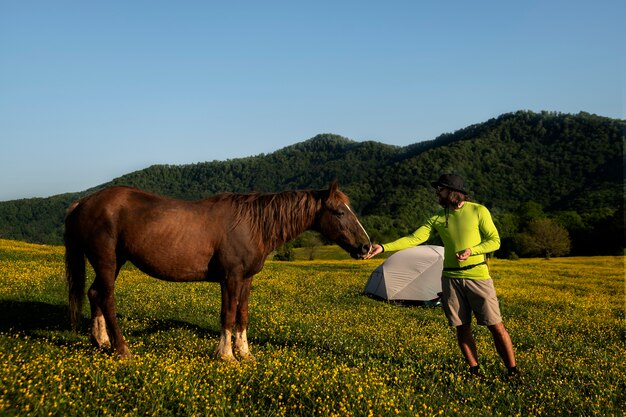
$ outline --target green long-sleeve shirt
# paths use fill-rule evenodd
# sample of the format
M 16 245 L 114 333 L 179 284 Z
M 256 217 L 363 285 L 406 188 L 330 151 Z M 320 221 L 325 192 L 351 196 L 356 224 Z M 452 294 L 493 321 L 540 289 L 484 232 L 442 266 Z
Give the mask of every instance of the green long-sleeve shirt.
M 395 251 L 425 243 L 435 232 L 439 234 L 444 244 L 444 268 L 458 268 L 478 264 L 485 261 L 485 255 L 496 250 L 500 247 L 500 237 L 487 208 L 477 203 L 465 202 L 461 208 L 456 210 L 450 210 L 448 214 L 448 224 L 446 228 L 446 215 L 443 209 L 430 218 L 413 233 L 390 243 L 382 244 L 384 251 Z M 471 269 L 456 271 L 444 271 L 443 276 L 451 278 L 490 279 L 488 265 L 480 265 Z M 471 248 L 472 254 L 466 261 L 459 262 L 456 257 L 456 253 L 467 248 Z

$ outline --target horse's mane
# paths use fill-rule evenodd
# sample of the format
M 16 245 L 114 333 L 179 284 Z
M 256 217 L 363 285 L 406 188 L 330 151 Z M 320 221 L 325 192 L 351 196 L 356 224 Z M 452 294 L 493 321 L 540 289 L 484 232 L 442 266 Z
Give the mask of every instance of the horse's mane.
M 292 239 L 313 225 L 316 215 L 320 209 L 324 199 L 328 198 L 337 204 L 349 204 L 349 198 L 337 189 L 329 197 L 329 190 L 307 190 L 305 191 L 287 191 L 276 193 L 254 193 L 244 194 L 226 193 L 216 196 L 220 199 L 227 199 L 233 202 L 236 219 L 233 228 L 243 222 L 250 225 L 253 238 L 257 238 L 264 246 L 274 248 Z

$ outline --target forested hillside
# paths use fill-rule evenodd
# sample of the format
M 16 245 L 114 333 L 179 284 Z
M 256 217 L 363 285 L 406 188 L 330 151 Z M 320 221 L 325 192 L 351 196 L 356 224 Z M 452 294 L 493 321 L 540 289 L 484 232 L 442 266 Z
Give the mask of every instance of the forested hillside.
M 332 180 L 338 180 L 342 189 L 347 193 L 369 232 L 378 241 L 389 240 L 414 230 L 427 215 L 437 208 L 430 182 L 442 173 L 455 172 L 465 177 L 473 199 L 486 205 L 492 210 L 503 239 L 503 247 L 499 255 L 506 256 L 519 250 L 520 236 L 534 219 L 547 218 L 567 229 L 572 242 L 570 254 L 623 254 L 624 240 L 624 188 L 623 151 L 626 122 L 583 113 L 575 115 L 547 112 L 537 113 L 523 111 L 509 114 L 441 136 L 434 140 L 405 147 L 396 147 L 374 142 L 357 142 L 331 134 L 324 134 L 266 155 L 178 166 L 160 165 L 134 172 L 83 192 L 60 195 L 44 199 L 28 199 L 0 203 L 0 237 L 36 242 L 61 243 L 64 211 L 72 200 L 107 185 L 124 184 L 183 199 L 199 199 L 222 191 L 245 192 L 255 191 L 268 192 L 292 189 L 323 188 Z

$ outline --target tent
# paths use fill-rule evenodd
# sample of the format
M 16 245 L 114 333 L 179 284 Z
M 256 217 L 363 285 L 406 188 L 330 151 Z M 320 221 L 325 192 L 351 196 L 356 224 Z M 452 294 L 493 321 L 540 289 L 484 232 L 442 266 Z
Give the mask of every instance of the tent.
M 438 298 L 441 291 L 441 278 L 443 267 L 444 248 L 440 246 L 428 245 L 420 245 L 399 251 L 392 255 L 373 271 L 365 287 L 364 293 L 374 298 L 401 304 L 432 305 Z

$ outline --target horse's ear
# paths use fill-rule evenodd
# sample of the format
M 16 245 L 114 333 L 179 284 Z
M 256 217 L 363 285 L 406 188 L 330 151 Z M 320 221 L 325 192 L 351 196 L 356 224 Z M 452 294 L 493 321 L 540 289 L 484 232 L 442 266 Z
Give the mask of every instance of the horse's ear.
M 336 193 L 339 189 L 338 181 L 334 180 L 330 183 L 329 188 L 329 195 L 331 196 Z
M 334 180 L 329 184 L 328 194 L 326 198 L 329 200 L 335 201 L 346 204 L 349 204 L 349 200 L 347 196 L 341 191 L 339 189 L 338 181 Z

